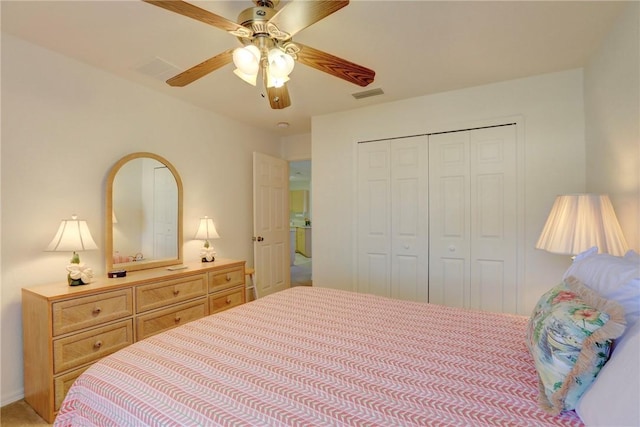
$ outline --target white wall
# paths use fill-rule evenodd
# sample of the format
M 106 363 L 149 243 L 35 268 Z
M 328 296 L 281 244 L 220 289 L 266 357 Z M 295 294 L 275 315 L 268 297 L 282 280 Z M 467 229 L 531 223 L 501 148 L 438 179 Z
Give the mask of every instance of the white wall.
M 562 274 L 569 264 L 569 258 L 533 249 L 556 195 L 569 192 L 583 192 L 585 187 L 584 121 L 583 106 L 583 79 L 581 70 L 567 71 L 417 98 L 313 118 L 312 145 L 314 199 L 313 268 L 314 285 L 349 289 L 353 289 L 356 266 L 354 255 L 356 240 L 356 141 L 429 133 L 433 131 L 464 128 L 506 117 L 518 116 L 522 118 L 525 152 L 525 281 L 520 299 L 520 312 L 528 315 L 541 294 L 560 281 Z
M 283 158 L 284 158 L 290 161 L 303 160 L 307 160 L 311 159 L 311 136 L 310 132 L 305 134 L 293 135 L 282 138 L 282 142 Z
M 597 193 L 608 193 L 610 197 L 625 236 L 630 247 L 640 252 L 640 32 L 639 28 L 640 16 L 640 3 L 631 1 L 585 69 L 586 164 L 587 191 Z
M 1 318 L 2 326 L 1 389 L 3 406 L 23 396 L 22 361 L 21 288 L 66 279 L 65 268 L 71 254 L 42 252 L 59 226 L 60 220 L 74 213 L 87 220 L 94 239 L 100 248 L 104 248 L 104 191 L 106 175 L 114 163 L 126 154 L 139 151 L 152 151 L 169 160 L 180 173 L 184 187 L 184 255 L 186 260 L 197 259 L 201 242 L 191 240 L 196 230 L 198 218 L 205 215 L 213 217 L 221 237 L 214 243 L 219 257 L 245 259 L 253 265 L 252 226 L 252 151 L 259 151 L 280 158 L 281 149 L 278 137 L 189 105 L 9 36 L 2 34 L 2 108 L 1 187 L 2 203 Z M 103 250 L 81 253 L 82 261 L 93 267 L 96 274 L 104 273 L 105 257 Z

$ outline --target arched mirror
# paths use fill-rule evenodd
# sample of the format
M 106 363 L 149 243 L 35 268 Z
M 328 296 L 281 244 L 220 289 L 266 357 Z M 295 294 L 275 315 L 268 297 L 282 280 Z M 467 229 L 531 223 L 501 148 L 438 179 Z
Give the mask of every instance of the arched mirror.
M 182 255 L 182 182 L 176 169 L 165 159 L 153 153 L 139 152 L 125 156 L 115 164 L 109 173 L 106 183 L 106 226 L 105 230 L 106 270 L 123 269 L 129 271 L 181 264 L 183 260 Z

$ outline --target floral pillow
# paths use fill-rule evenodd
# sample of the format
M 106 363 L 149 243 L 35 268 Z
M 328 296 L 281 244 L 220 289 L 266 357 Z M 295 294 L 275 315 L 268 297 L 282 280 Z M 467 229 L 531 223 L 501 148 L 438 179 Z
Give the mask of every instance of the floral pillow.
M 624 332 L 624 309 L 614 301 L 606 300 L 572 276 L 549 291 L 541 297 L 529 321 L 527 332 L 527 344 L 534 360 L 539 380 L 539 403 L 544 410 L 553 414 L 574 409 L 580 397 L 593 381 L 609 357 L 612 341 Z

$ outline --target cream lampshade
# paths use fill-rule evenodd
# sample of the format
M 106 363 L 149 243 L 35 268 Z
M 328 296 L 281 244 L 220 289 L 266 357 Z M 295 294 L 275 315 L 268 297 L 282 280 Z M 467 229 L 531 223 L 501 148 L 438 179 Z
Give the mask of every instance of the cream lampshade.
M 204 240 L 205 242 L 200 254 L 203 262 L 210 262 L 215 260 L 215 255 L 216 253 L 212 247 L 209 242 L 210 239 L 216 239 L 220 237 L 216 229 L 212 219 L 206 216 L 200 219 L 199 226 L 194 239 L 199 240 Z
M 557 196 L 548 217 L 545 225 L 535 247 L 553 253 L 560 254 L 575 255 L 597 245 L 599 252 L 622 256 L 629 249 L 608 196 L 595 194 L 571 194 Z
M 45 250 L 48 251 L 72 251 L 73 255 L 69 265 L 67 267 L 69 284 L 73 286 L 78 285 L 86 284 L 90 282 L 93 276 L 92 270 L 81 263 L 77 251 L 92 250 L 98 249 L 96 244 L 91 235 L 86 221 L 78 219 L 76 215 L 72 215 L 71 220 L 62 220 L 57 232 L 54 237 Z

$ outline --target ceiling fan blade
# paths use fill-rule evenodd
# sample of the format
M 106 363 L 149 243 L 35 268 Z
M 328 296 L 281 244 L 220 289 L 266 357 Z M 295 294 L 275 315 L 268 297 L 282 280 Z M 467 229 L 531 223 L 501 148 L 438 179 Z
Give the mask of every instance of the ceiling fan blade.
M 275 24 L 278 29 L 287 33 L 291 36 L 349 4 L 349 0 L 316 0 L 312 1 L 302 0 L 297 1 L 292 1 L 278 11 L 269 21 L 270 24 Z
M 297 54 L 297 60 L 303 64 L 355 84 L 364 87 L 368 85 L 374 81 L 375 71 L 311 47 L 296 42 L 294 43 L 301 49 Z
M 143 1 L 165 9 L 194 19 L 221 29 L 225 31 L 241 31 L 245 28 L 236 23 L 206 10 L 180 0 L 143 0 Z
M 288 90 L 286 84 L 279 88 L 273 87 L 267 87 L 266 90 L 270 105 L 272 109 L 283 109 L 289 107 L 291 104 L 291 102 Z
M 232 62 L 233 50 L 235 49 L 229 49 L 179 74 L 165 81 L 171 86 L 182 87 Z

